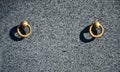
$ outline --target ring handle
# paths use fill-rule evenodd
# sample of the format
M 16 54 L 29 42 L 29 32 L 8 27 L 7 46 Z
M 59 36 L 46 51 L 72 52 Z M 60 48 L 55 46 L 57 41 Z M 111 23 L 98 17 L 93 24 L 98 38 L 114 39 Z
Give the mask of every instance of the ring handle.
M 28 22 L 27 21 L 23 21 L 17 28 L 17 32 L 20 37 L 26 38 L 31 35 L 32 31 L 32 29 Z M 24 28 L 28 27 L 29 28 L 29 32 L 26 34 L 22 34 L 20 30 L 20 27 Z
M 90 35 L 95 38 L 97 38 L 101 37 L 104 33 L 104 29 L 102 25 L 97 21 L 95 23 L 90 26 L 89 31 Z M 96 29 L 101 28 L 101 32 L 98 34 L 97 35 L 93 34 L 92 29 L 92 28 Z

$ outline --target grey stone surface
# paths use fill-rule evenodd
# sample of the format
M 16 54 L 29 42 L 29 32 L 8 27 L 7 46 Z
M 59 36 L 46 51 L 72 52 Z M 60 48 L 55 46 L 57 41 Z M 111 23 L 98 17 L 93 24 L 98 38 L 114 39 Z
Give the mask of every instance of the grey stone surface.
M 120 36 L 120 2 L 119 0 L 0 0 L 0 72 L 120 72 L 120 48 L 119 44 Z M 80 33 L 87 30 L 86 27 L 90 25 L 94 20 L 98 19 L 103 25 L 105 29 L 105 33 L 104 34 L 101 38 L 88 41 L 91 37 L 88 32 L 84 33 Z M 28 38 L 22 39 L 16 37 L 18 37 L 15 31 L 16 31 L 16 26 L 20 24 L 23 20 L 28 20 L 33 30 L 32 35 Z M 83 36 L 87 39 L 83 39 L 83 38 L 81 34 L 85 34 Z

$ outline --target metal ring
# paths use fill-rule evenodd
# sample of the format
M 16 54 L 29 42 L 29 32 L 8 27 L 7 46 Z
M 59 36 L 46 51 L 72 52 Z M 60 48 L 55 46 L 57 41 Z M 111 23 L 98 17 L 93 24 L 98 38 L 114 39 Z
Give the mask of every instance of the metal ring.
M 29 35 L 30 37 L 31 32 L 32 34 L 32 29 L 28 22 L 26 21 L 24 21 L 21 23 L 22 24 L 17 27 L 17 32 L 20 37 L 27 38 Z M 24 28 L 28 27 L 29 28 L 29 32 L 26 34 L 22 34 L 20 30 L 20 27 Z
M 101 37 L 104 33 L 104 29 L 102 25 L 97 21 L 95 23 L 90 26 L 89 31 L 90 35 L 95 38 L 97 38 Z M 101 32 L 98 34 L 97 35 L 93 34 L 92 29 L 93 28 L 98 29 L 96 28 L 101 28 Z

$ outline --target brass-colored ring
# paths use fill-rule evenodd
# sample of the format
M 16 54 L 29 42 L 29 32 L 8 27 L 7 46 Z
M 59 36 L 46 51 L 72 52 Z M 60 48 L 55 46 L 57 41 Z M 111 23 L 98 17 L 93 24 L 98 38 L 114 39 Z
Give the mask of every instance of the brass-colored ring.
M 104 33 L 104 29 L 102 25 L 97 21 L 95 23 L 90 26 L 89 31 L 90 35 L 95 38 L 97 38 L 101 37 Z M 101 32 L 98 34 L 97 35 L 93 34 L 92 29 L 93 28 L 98 29 L 96 28 L 101 28 Z
M 17 32 L 20 37 L 26 38 L 31 35 L 32 31 L 32 29 L 28 22 L 26 21 L 24 21 L 21 23 L 22 24 L 17 27 Z M 20 27 L 24 28 L 28 27 L 29 28 L 29 32 L 26 34 L 22 34 L 20 30 Z

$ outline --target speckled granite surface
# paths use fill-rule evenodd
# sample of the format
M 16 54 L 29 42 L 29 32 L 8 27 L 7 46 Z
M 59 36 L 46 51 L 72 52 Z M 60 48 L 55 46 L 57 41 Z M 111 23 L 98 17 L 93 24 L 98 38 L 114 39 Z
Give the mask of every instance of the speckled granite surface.
M 120 72 L 120 48 L 119 44 L 120 36 L 120 2 L 119 0 L 0 0 L 0 72 Z M 102 37 L 98 39 L 94 39 L 89 36 L 88 29 L 89 25 L 94 21 L 96 20 L 97 18 L 103 25 L 105 29 L 105 33 Z M 16 31 L 16 26 L 20 24 L 23 20 L 28 20 L 33 30 L 32 35 L 28 38 L 22 39 L 17 36 Z

